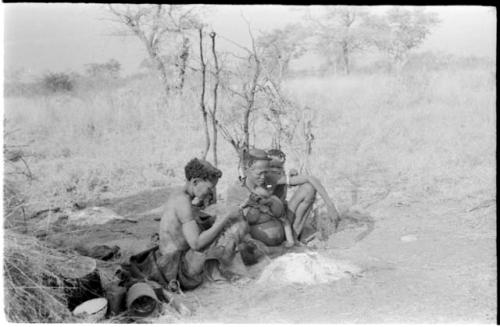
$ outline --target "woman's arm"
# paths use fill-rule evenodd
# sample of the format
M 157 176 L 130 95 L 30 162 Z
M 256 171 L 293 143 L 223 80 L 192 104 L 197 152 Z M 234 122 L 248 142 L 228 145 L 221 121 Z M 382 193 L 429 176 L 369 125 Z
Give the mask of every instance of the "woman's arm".
M 186 202 L 179 205 L 176 211 L 177 216 L 182 225 L 182 231 L 185 238 L 190 247 L 194 250 L 200 250 L 212 242 L 220 234 L 228 220 L 238 215 L 236 210 L 232 210 L 226 214 L 217 216 L 212 226 L 208 229 L 201 232 L 199 227 L 194 218 L 190 203 Z

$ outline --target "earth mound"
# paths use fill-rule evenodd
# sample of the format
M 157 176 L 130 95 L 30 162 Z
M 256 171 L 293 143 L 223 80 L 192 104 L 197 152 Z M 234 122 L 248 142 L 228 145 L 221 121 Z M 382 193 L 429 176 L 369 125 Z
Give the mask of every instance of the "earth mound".
M 350 277 L 359 273 L 361 269 L 350 263 L 326 257 L 316 252 L 306 252 L 304 253 L 289 253 L 272 260 L 270 264 L 265 267 L 257 282 L 259 284 L 280 285 L 297 283 L 310 285 L 315 284 L 327 283 L 341 279 Z

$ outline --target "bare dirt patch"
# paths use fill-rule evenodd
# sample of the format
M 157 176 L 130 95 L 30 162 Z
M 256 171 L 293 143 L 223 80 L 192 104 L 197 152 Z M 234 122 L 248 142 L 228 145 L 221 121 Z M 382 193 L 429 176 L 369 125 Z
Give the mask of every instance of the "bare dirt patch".
M 271 261 L 267 260 L 249 268 L 249 277 L 233 283 L 208 283 L 196 290 L 185 293 L 182 297 L 195 312 L 191 317 L 184 317 L 168 312 L 153 322 L 178 322 L 199 323 L 214 322 L 237 323 L 427 323 L 490 323 L 495 321 L 496 306 L 495 203 L 472 211 L 463 204 L 452 200 L 433 203 L 412 202 L 397 206 L 389 202 L 380 204 L 374 209 L 375 227 L 372 233 L 358 243 L 354 239 L 365 227 L 353 226 L 333 235 L 327 243 L 317 243 L 317 249 L 295 249 L 300 252 L 312 251 L 330 260 L 342 261 L 359 267 L 359 271 L 345 278 L 320 284 L 290 283 L 263 284 L 257 282 L 262 272 Z M 98 266 L 111 278 L 115 268 L 130 255 L 147 248 L 150 244 L 152 235 L 158 230 L 161 206 L 170 192 L 166 189 L 148 191 L 132 196 L 91 204 L 104 206 L 123 216 L 137 219 L 136 223 L 120 220 L 101 225 L 81 227 L 58 226 L 43 239 L 59 248 L 71 249 L 80 244 L 119 245 L 122 257 L 109 262 L 98 262 Z
M 194 316 L 182 319 L 178 322 L 273 323 L 491 323 L 495 321 L 496 305 L 496 266 L 494 229 L 495 219 L 495 209 L 490 208 L 488 219 L 489 224 L 482 227 L 485 232 L 482 237 L 464 237 L 464 225 L 458 224 L 461 208 L 450 209 L 452 203 L 444 203 L 440 206 L 430 207 L 422 202 L 403 207 L 386 206 L 378 211 L 385 213 L 384 217 L 378 216 L 375 231 L 361 242 L 355 243 L 349 241 L 357 232 L 347 230 L 342 237 L 332 236 L 327 248 L 317 251 L 325 257 L 347 261 L 360 267 L 362 272 L 349 278 L 317 285 L 296 284 L 278 285 L 274 287 L 262 286 L 253 279 L 234 284 L 208 284 L 185 295 L 196 309 Z M 410 233 L 416 235 L 417 241 L 402 242 L 401 237 Z

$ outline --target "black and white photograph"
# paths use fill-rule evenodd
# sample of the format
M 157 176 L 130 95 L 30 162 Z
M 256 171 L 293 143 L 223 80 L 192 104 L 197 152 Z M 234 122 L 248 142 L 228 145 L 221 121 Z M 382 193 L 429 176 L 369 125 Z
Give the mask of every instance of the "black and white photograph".
M 10 323 L 205 324 L 497 324 L 496 192 L 496 77 L 497 7 L 476 5 L 277 5 L 251 4 L 1 3 L 3 46 L 3 84 L 3 174 L 2 321 Z

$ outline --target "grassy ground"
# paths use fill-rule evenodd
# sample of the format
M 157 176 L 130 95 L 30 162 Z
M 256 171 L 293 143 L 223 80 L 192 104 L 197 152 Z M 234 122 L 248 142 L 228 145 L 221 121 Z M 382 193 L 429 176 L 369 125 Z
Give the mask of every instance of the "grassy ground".
M 478 70 L 407 73 L 400 76 L 382 75 L 355 75 L 344 77 L 295 79 L 287 82 L 283 89 L 298 103 L 309 106 L 314 110 L 313 131 L 315 136 L 311 166 L 314 174 L 320 174 L 328 190 L 340 201 L 348 200 L 350 196 L 344 197 L 352 186 L 346 177 L 360 185 L 361 201 L 368 200 L 385 187 L 404 190 L 406 194 L 422 197 L 427 195 L 431 198 L 464 196 L 483 187 L 494 190 L 495 164 L 495 85 L 490 71 Z M 153 82 L 145 80 L 113 92 L 83 93 L 77 97 L 57 96 L 30 99 L 24 98 L 7 98 L 5 103 L 6 131 L 6 144 L 25 145 L 26 160 L 36 179 L 25 186 L 23 191 L 34 202 L 62 205 L 76 199 L 90 199 L 108 194 L 119 196 L 151 187 L 159 187 L 182 183 L 182 167 L 190 158 L 199 155 L 202 141 L 201 124 L 196 93 L 192 90 L 170 100 L 168 108 L 159 100 Z M 221 181 L 222 189 L 236 176 L 236 155 L 227 143 L 220 139 L 220 165 L 225 174 Z M 264 136 L 255 140 L 258 146 L 270 147 L 269 139 Z M 298 162 L 289 148 L 290 158 L 288 167 L 296 167 Z M 256 130 L 266 135 L 271 129 L 266 125 L 257 125 Z
M 262 322 L 493 322 L 496 309 L 495 221 L 496 207 L 495 161 L 496 143 L 495 81 L 493 71 L 478 69 L 406 72 L 398 76 L 384 74 L 297 78 L 286 82 L 283 91 L 302 105 L 311 107 L 315 113 L 313 124 L 314 141 L 311 168 L 341 208 L 351 206 L 351 190 L 358 189 L 360 204 L 366 206 L 376 220 L 376 230 L 360 243 L 353 243 L 348 235 L 337 234 L 323 252 L 333 257 L 340 256 L 367 268 L 362 278 L 309 288 L 292 287 L 274 292 L 258 290 L 252 283 L 237 285 L 210 285 L 189 295 L 198 308 L 196 314 L 187 321 Z M 159 91 L 154 81 L 142 80 L 118 90 L 82 93 L 76 97 L 61 95 L 36 98 L 5 98 L 5 144 L 21 146 L 34 179 L 29 181 L 25 176 L 11 173 L 25 169 L 21 162 L 5 164 L 6 182 L 17 187 L 17 194 L 25 197 L 31 211 L 58 206 L 68 206 L 76 202 L 127 196 L 141 191 L 178 185 L 183 181 L 183 164 L 199 153 L 202 140 L 201 121 L 197 101 L 198 95 L 192 88 L 169 100 L 168 108 L 158 97 Z M 229 145 L 220 140 L 220 167 L 224 173 L 220 188 L 222 192 L 236 177 L 237 158 Z M 288 168 L 296 167 L 299 161 L 291 148 L 285 146 L 284 150 L 289 154 Z M 402 243 L 400 237 L 408 234 L 417 235 L 417 242 Z M 146 237 L 157 226 L 150 220 L 141 236 Z M 264 137 L 256 140 L 256 145 L 268 147 L 271 143 Z M 269 127 L 256 123 L 256 132 L 269 133 Z

